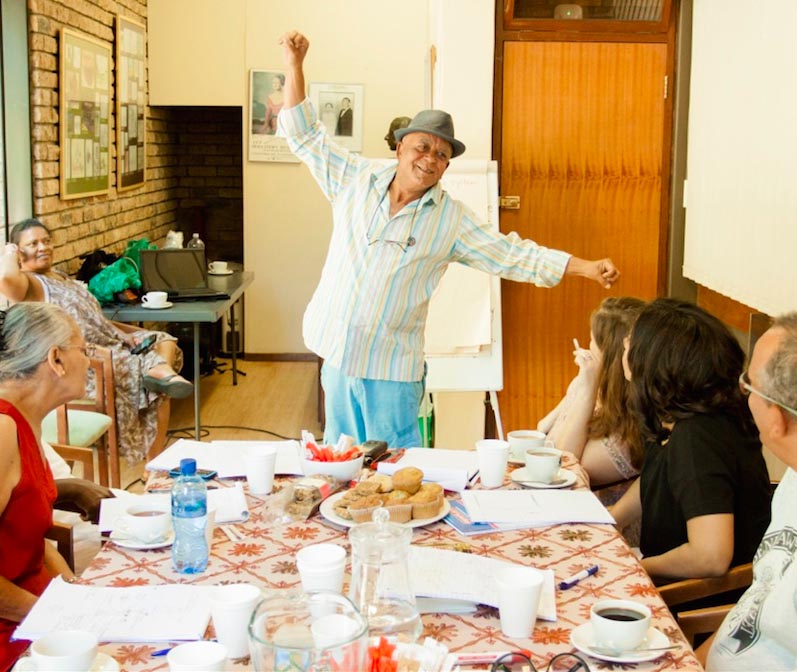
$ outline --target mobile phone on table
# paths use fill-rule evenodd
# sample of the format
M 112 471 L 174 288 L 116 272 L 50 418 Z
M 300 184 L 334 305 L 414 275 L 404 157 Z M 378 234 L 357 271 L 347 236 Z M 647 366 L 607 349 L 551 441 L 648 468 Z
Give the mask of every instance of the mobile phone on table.
M 157 335 L 149 335 L 136 345 L 131 348 L 130 352 L 137 355 L 142 354 L 148 351 L 152 348 L 155 343 L 157 339 Z
M 213 470 L 201 469 L 197 469 L 196 474 L 206 481 L 211 480 L 217 476 L 217 471 Z M 176 467 L 171 469 L 169 473 L 170 477 L 175 478 L 181 475 L 180 468 Z

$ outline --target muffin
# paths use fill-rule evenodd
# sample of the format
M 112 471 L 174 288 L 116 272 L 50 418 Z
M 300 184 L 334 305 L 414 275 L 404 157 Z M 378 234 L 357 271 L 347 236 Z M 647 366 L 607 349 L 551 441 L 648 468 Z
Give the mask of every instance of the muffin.
M 419 469 L 415 467 L 406 467 L 396 471 L 393 475 L 392 479 L 394 489 L 404 491 L 413 496 L 421 487 L 423 476 L 423 472 Z
M 376 482 L 379 486 L 378 493 L 390 493 L 393 489 L 393 482 L 391 477 L 385 474 L 374 474 L 367 479 L 368 482 Z
M 369 478 L 368 480 L 362 481 L 357 483 L 353 490 L 355 492 L 359 494 L 365 494 L 372 495 L 378 493 L 380 490 L 380 484 L 379 482 Z
M 359 523 L 370 522 L 372 519 L 372 515 L 375 509 L 383 506 L 383 501 L 381 497 L 377 495 L 372 495 L 358 499 L 348 506 L 348 512 L 354 522 Z
M 413 505 L 409 503 L 395 503 L 385 502 L 383 506 L 389 512 L 389 520 L 396 523 L 407 523 L 413 518 Z
M 418 492 L 410 497 L 408 502 L 412 504 L 412 517 L 415 519 L 423 519 L 432 517 L 439 513 L 443 505 L 444 499 L 444 495 L 443 488 L 438 484 L 434 483 L 422 484 Z

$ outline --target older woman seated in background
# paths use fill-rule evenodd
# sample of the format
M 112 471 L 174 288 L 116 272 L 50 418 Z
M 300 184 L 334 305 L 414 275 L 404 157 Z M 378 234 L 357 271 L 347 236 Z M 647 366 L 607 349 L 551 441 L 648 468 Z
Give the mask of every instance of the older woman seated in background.
M 56 498 L 56 487 L 40 444 L 41 420 L 57 406 L 84 395 L 89 362 L 86 352 L 86 343 L 76 323 L 58 307 L 31 303 L 13 306 L 6 312 L 0 312 L 0 607 L 0 670 L 7 670 L 28 645 L 27 641 L 10 642 L 12 631 L 29 611 L 52 577 L 60 575 L 69 580 L 74 576 L 65 561 L 44 537 L 52 522 L 53 503 Z
M 755 426 L 738 384 L 745 357 L 735 338 L 719 320 L 697 306 L 673 299 L 657 299 L 642 310 L 630 334 L 624 361 L 631 386 L 631 402 L 645 440 L 645 453 L 640 477 L 611 511 L 621 527 L 641 515 L 641 537 L 642 565 L 651 576 L 676 578 L 719 576 L 733 565 L 751 561 L 769 521 L 769 480 Z
M 76 320 L 88 342 L 111 349 L 113 353 L 116 407 L 120 452 L 132 461 L 142 459 L 146 453 L 158 453 L 164 445 L 169 415 L 169 405 L 163 397 L 183 398 L 193 393 L 193 385 L 177 373 L 182 364 L 182 353 L 177 347 L 175 338 L 166 333 L 148 331 L 106 319 L 98 302 L 83 285 L 53 268 L 53 248 L 49 231 L 39 220 L 29 219 L 15 225 L 11 230 L 9 243 L 0 259 L 0 291 L 12 303 L 24 301 L 43 301 L 60 306 Z M 152 334 L 157 338 L 153 349 L 140 354 L 132 354 L 130 349 Z
M 557 448 L 574 453 L 588 473 L 593 488 L 636 477 L 641 461 L 641 441 L 635 420 L 628 410 L 628 384 L 624 375 L 622 360 L 624 339 L 646 302 L 632 297 L 607 297 L 591 315 L 591 337 L 589 349 L 577 348 L 574 353 L 579 372 L 570 384 L 565 397 L 538 425 L 538 430 L 545 432 Z

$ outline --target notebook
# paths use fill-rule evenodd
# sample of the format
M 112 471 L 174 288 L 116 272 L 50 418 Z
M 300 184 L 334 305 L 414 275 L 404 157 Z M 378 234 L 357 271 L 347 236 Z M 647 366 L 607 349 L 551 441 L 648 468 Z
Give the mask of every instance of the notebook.
M 204 249 L 190 248 L 192 249 L 171 249 L 141 250 L 140 257 L 141 263 L 140 274 L 144 291 L 166 291 L 170 301 L 182 301 L 206 299 L 224 299 L 230 296 L 224 292 L 208 287 L 207 265 Z

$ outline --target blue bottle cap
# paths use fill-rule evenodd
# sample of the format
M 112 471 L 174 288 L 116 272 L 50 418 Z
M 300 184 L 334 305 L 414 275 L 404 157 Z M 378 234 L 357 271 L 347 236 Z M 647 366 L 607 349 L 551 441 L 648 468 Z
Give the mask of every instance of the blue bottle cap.
M 183 458 L 180 462 L 180 469 L 181 475 L 190 476 L 196 474 L 197 465 L 196 464 L 196 460 L 193 458 Z

